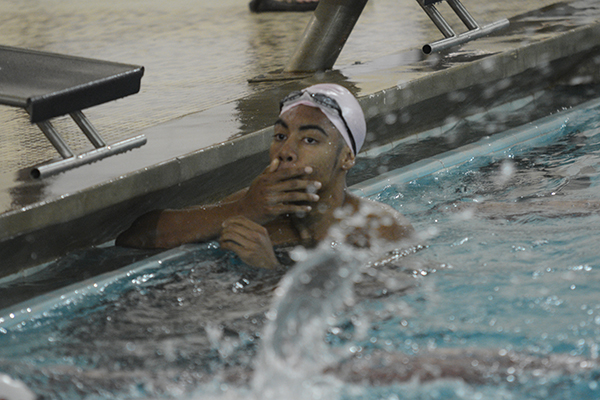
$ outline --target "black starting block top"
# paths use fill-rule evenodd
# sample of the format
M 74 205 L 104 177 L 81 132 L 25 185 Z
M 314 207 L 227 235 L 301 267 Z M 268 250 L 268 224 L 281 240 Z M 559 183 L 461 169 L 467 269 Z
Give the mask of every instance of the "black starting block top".
M 4 46 L 0 46 L 0 104 L 24 108 L 30 114 L 32 124 L 97 105 L 139 92 L 144 67 L 31 50 Z

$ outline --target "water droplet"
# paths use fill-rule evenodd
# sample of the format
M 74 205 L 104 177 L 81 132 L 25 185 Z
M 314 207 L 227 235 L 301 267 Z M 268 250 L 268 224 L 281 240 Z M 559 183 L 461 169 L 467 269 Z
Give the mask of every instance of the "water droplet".
M 388 125 L 392 125 L 396 123 L 398 118 L 397 119 L 397 115 L 394 113 L 390 113 L 385 116 L 385 123 Z

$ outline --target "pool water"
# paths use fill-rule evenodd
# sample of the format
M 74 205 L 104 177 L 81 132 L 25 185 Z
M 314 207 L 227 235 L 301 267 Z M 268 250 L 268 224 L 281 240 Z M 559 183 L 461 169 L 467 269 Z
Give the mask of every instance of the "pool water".
M 96 277 L 72 289 L 31 302 L 31 316 L 11 325 L 12 313 L 0 321 L 0 371 L 20 380 L 45 399 L 205 399 L 273 398 L 404 399 L 600 399 L 598 353 L 600 341 L 600 214 L 600 106 L 596 105 L 562 126 L 560 139 L 549 145 L 524 151 L 502 151 L 410 182 L 388 186 L 373 197 L 402 211 L 420 233 L 422 245 L 394 253 L 366 253 L 344 248 L 295 249 L 291 254 L 300 262 L 288 271 L 262 271 L 247 267 L 213 243 L 188 246 L 130 265 L 109 278 Z M 387 255 L 386 263 L 373 261 Z

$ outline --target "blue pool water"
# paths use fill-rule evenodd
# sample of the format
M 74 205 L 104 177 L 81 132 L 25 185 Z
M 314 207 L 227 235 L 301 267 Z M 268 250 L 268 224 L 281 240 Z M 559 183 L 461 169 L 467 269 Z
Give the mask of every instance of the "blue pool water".
M 388 262 L 373 263 L 381 255 L 342 248 L 292 252 L 300 262 L 291 271 L 261 271 L 245 266 L 213 243 L 183 247 L 11 308 L 0 323 L 0 371 L 21 380 L 45 399 L 219 398 L 414 399 L 600 399 L 598 348 L 600 341 L 600 190 L 600 104 L 596 103 L 571 116 L 555 115 L 560 121 L 552 135 L 558 139 L 539 147 L 509 146 L 489 155 L 463 159 L 457 166 L 405 182 L 386 184 L 371 197 L 400 209 L 420 232 L 423 246 L 388 255 Z

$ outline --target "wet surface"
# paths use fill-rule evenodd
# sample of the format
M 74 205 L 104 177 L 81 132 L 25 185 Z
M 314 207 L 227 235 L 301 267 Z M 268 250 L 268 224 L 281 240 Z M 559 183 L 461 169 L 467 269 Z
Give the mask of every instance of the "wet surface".
M 100 2 L 54 1 L 50 3 L 0 1 L 3 11 L 0 21 L 2 44 L 33 49 L 142 65 L 147 68 L 139 95 L 89 109 L 86 114 L 108 142 L 133 136 L 143 129 L 186 115 L 208 109 L 266 89 L 278 84 L 248 84 L 247 79 L 284 66 L 310 18 L 310 13 L 283 13 L 251 14 L 244 2 L 230 0 L 208 5 L 185 0 L 166 3 L 158 1 Z M 367 62 L 402 49 L 419 48 L 423 43 L 438 39 L 440 34 L 416 3 L 380 0 L 369 2 L 339 58 L 335 67 Z M 1 140 L 0 153 L 0 173 L 12 173 L 58 156 L 37 128 L 29 124 L 22 110 L 1 106 L 0 111 Z M 489 22 L 555 2 L 538 0 L 529 2 L 506 1 L 500 5 L 467 4 L 474 18 Z M 71 121 L 64 118 L 54 122 L 74 149 L 90 148 Z M 446 13 L 448 20 L 453 22 L 452 13 Z M 215 130 L 223 129 L 216 125 Z

